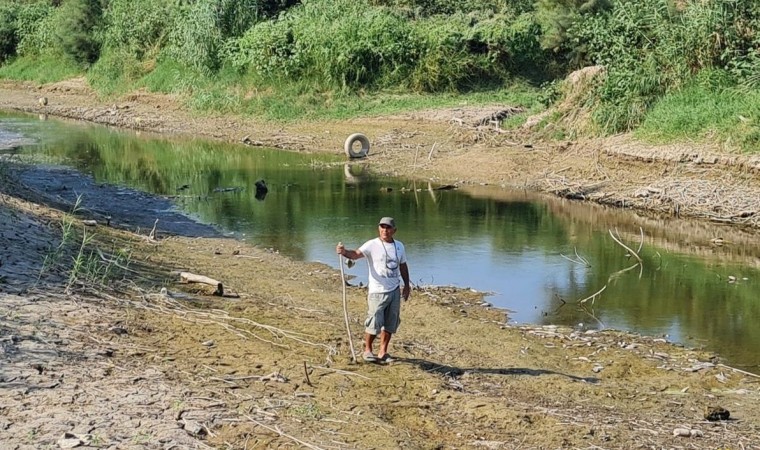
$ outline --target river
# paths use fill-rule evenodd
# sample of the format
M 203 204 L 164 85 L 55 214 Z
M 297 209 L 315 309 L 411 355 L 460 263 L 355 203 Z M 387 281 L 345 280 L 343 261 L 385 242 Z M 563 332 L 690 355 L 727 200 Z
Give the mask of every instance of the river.
M 510 323 L 559 324 L 582 328 L 613 328 L 654 336 L 719 353 L 728 364 L 756 372 L 760 366 L 760 331 L 754 322 L 760 315 L 760 247 L 754 234 L 713 224 L 657 217 L 489 186 L 446 186 L 382 176 L 372 171 L 372 154 L 363 162 L 349 162 L 341 155 L 291 152 L 200 140 L 147 136 L 97 126 L 0 113 L 0 149 L 37 168 L 69 166 L 94 182 L 122 186 L 145 194 L 225 235 L 271 249 L 300 260 L 320 261 L 338 268 L 335 244 L 340 240 L 352 249 L 375 235 L 379 217 L 394 216 L 399 229 L 396 237 L 405 243 L 414 285 L 452 285 L 488 292 L 487 302 L 506 310 Z M 112 198 L 83 199 L 83 204 L 94 203 L 105 214 L 120 207 Z M 353 283 L 366 283 L 366 266 L 362 262 L 347 271 Z M 65 181 L 53 180 L 55 171 L 48 171 L 48 189 L 66 190 Z M 185 235 L 204 235 L 207 229 L 178 224 Z M 257 180 L 267 184 L 266 192 L 255 187 Z

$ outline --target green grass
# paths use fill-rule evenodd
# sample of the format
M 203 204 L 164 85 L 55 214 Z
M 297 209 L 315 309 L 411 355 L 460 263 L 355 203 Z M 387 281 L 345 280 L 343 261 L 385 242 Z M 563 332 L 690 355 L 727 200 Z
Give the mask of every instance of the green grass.
M 647 115 L 643 123 L 636 133 L 637 137 L 654 142 L 669 143 L 686 140 L 693 141 L 716 142 L 731 148 L 752 152 L 760 152 L 760 92 L 756 91 L 745 92 L 731 88 L 714 88 L 697 85 L 692 85 L 674 93 L 669 94 L 659 101 Z
M 0 66 L 0 78 L 20 80 L 33 81 L 40 83 L 47 83 L 56 82 L 78 76 L 83 75 L 83 70 L 72 59 L 65 57 L 49 55 L 37 56 L 20 57 L 7 64 Z
M 157 65 L 155 69 L 134 84 L 134 88 L 144 88 L 150 91 L 184 96 L 187 106 L 197 113 L 229 113 L 246 115 L 269 121 L 290 122 L 302 120 L 341 119 L 364 116 L 376 116 L 420 109 L 495 104 L 526 107 L 531 110 L 541 109 L 540 89 L 527 82 L 518 81 L 509 86 L 503 86 L 466 93 L 419 94 L 393 91 L 348 92 L 317 86 L 304 80 L 289 83 L 271 84 L 254 80 L 231 69 L 225 69 L 211 77 L 173 62 L 164 62 Z
M 525 84 L 516 83 L 512 86 L 486 91 L 457 94 L 417 94 L 406 92 L 380 91 L 376 92 L 348 92 L 320 89 L 295 84 L 274 86 L 270 89 L 262 89 L 239 84 L 233 88 L 231 84 L 220 83 L 213 86 L 213 90 L 194 94 L 193 105 L 200 110 L 209 110 L 238 112 L 267 120 L 288 122 L 300 120 L 314 120 L 318 119 L 337 120 L 355 117 L 367 117 L 391 114 L 404 111 L 446 107 L 497 104 L 535 108 L 538 104 L 538 90 Z

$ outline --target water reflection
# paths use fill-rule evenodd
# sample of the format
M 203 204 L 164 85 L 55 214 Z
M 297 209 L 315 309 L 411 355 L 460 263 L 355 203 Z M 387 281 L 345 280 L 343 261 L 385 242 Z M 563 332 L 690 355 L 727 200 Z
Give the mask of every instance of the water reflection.
M 344 171 L 345 183 L 350 186 L 356 186 L 367 182 L 370 178 L 369 173 L 369 169 L 368 164 L 358 163 L 344 163 Z
M 262 179 L 258 180 L 254 183 L 255 187 L 255 194 L 254 196 L 256 200 L 262 201 L 265 199 L 268 192 L 268 188 L 265 181 Z
M 69 127 L 55 132 L 63 139 L 34 149 L 49 158 L 65 160 L 95 177 L 96 181 L 128 185 L 173 199 L 182 209 L 254 243 L 276 249 L 295 258 L 337 264 L 333 246 L 340 240 L 352 248 L 374 236 L 377 218 L 388 214 L 397 218 L 399 238 L 408 246 L 412 281 L 418 284 L 451 284 L 494 292 L 488 301 L 512 311 L 510 317 L 517 322 L 556 323 L 587 327 L 607 326 L 652 335 L 665 335 L 688 344 L 704 345 L 726 356 L 732 364 L 751 369 L 760 363 L 760 356 L 753 350 L 760 342 L 760 330 L 751 322 L 760 315 L 756 294 L 760 278 L 758 240 L 751 233 L 705 224 L 634 215 L 629 212 L 486 187 L 449 190 L 431 183 L 400 180 L 370 174 L 368 162 L 346 164 L 342 156 L 309 155 L 191 140 L 145 139 L 96 127 Z M 609 230 L 615 231 L 625 243 L 636 250 L 643 229 L 642 267 L 623 272 L 637 261 L 610 237 Z M 366 267 L 361 263 L 347 272 L 358 282 L 364 282 Z M 579 308 L 578 302 L 601 290 L 599 295 Z M 571 261 L 561 255 L 582 257 L 586 264 Z M 716 236 L 724 238 L 724 246 L 714 246 Z M 263 182 L 267 190 L 261 193 L 256 181 Z

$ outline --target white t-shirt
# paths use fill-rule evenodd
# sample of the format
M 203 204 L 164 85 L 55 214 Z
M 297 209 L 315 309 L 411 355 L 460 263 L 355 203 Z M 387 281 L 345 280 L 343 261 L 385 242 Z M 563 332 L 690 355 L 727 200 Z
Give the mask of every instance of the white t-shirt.
M 391 243 L 384 242 L 379 238 L 375 238 L 364 243 L 359 249 L 367 259 L 369 270 L 369 293 L 383 293 L 392 291 L 399 287 L 401 282 L 399 265 L 407 263 L 404 245 L 400 241 L 396 240 Z

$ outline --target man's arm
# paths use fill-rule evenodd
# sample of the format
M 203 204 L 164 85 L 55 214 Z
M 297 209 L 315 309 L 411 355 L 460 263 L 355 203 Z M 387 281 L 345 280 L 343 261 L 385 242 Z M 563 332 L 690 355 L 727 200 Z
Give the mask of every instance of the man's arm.
M 364 254 L 358 249 L 354 250 L 350 250 L 346 249 L 342 243 L 338 243 L 336 247 L 336 252 L 340 255 L 349 259 L 354 260 L 364 257 Z
M 402 263 L 399 267 L 401 275 L 404 285 L 402 292 L 402 296 L 404 300 L 408 300 L 411 290 L 411 286 L 409 276 L 409 272 L 407 263 Z

